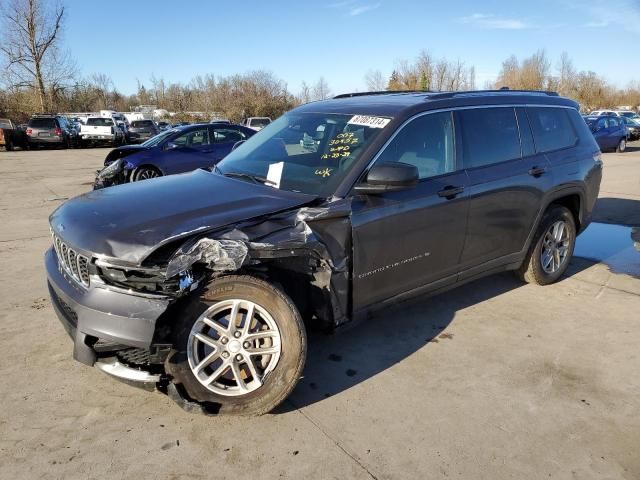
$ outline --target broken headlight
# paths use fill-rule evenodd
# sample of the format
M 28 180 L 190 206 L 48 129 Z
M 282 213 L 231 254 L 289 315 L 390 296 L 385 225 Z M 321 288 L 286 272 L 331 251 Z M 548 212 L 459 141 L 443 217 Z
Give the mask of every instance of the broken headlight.
M 177 295 L 195 290 L 199 284 L 199 280 L 202 276 L 201 272 L 194 273 L 191 269 L 181 272 L 177 275 L 171 278 L 167 278 L 162 268 L 128 268 L 112 265 L 98 260 L 96 263 L 98 270 L 100 276 L 104 282 L 110 285 L 146 293 Z
M 123 164 L 123 159 L 118 159 L 107 166 L 101 170 L 98 174 L 98 179 L 109 179 L 114 177 L 121 173 Z

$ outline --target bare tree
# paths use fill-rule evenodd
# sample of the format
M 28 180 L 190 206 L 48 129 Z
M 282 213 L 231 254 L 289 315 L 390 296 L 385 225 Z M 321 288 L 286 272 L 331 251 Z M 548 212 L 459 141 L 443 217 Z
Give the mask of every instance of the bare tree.
M 385 90 L 387 86 L 387 82 L 384 77 L 380 70 L 370 70 L 365 76 L 365 82 L 369 91 L 381 91 Z
M 298 99 L 301 104 L 308 103 L 311 101 L 311 89 L 309 85 L 304 81 L 303 81 L 301 85 L 301 90 Z
M 312 92 L 312 98 L 315 100 L 323 100 L 329 98 L 332 94 L 327 82 L 324 77 L 320 77 L 316 83 L 313 87 Z
M 45 74 L 47 70 L 55 70 L 55 53 L 64 18 L 64 7 L 60 5 L 52 7 L 43 4 L 42 0 L 10 0 L 1 11 L 3 33 L 0 42 L 0 50 L 5 58 L 7 65 L 7 71 L 15 86 L 30 87 L 36 91 L 39 101 L 40 107 L 44 112 L 48 105 L 46 97 Z

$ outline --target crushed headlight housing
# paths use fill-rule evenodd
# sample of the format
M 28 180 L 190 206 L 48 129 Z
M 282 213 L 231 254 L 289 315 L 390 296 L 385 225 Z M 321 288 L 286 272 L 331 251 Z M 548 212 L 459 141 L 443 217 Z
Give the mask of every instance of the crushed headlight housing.
M 118 159 L 107 166 L 101 170 L 98 174 L 98 179 L 109 179 L 114 177 L 121 173 L 122 168 L 123 164 L 123 159 Z

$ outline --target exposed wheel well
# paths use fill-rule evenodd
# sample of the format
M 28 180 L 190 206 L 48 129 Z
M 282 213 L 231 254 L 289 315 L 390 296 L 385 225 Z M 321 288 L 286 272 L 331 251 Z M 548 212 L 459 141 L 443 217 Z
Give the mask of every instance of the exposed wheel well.
M 576 231 L 580 232 L 581 228 L 580 216 L 581 206 L 581 200 L 579 194 L 572 194 L 554 200 L 550 205 L 561 205 L 569 209 L 573 216 L 576 226 Z

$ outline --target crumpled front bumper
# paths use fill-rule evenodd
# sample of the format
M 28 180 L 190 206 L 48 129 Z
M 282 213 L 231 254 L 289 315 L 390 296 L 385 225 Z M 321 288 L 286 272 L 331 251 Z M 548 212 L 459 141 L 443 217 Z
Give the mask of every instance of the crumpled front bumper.
M 45 254 L 45 265 L 47 273 L 49 291 L 54 309 L 63 326 L 74 342 L 73 358 L 92 367 L 96 361 L 97 355 L 94 347 L 97 339 L 118 345 L 141 348 L 149 348 L 153 339 L 157 319 L 165 312 L 171 301 L 170 297 L 156 296 L 141 296 L 120 291 L 103 284 L 93 285 L 87 289 L 79 285 L 59 268 L 55 251 L 51 247 Z

